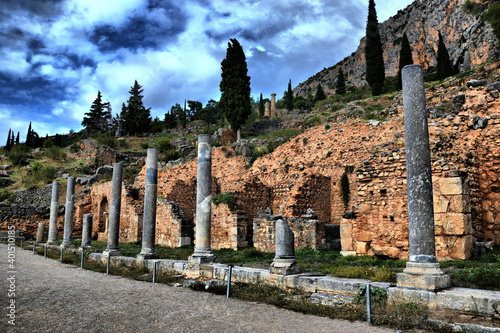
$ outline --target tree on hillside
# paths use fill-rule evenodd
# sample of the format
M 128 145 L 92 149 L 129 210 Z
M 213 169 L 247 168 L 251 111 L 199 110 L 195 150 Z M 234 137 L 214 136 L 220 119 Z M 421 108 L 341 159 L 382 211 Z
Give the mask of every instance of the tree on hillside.
M 18 131 L 16 138 L 15 144 L 18 145 L 20 144 L 20 132 Z
M 265 109 L 264 111 L 265 105 L 264 106 L 263 96 L 261 92 L 259 102 L 259 114 L 260 118 L 263 118 L 265 114 Z
M 198 115 L 199 119 L 204 121 L 210 124 L 216 124 L 220 119 L 220 112 L 218 108 L 218 104 L 215 100 L 211 99 L 210 99 L 205 106 L 205 107 L 200 110 Z
M 5 147 L 5 150 L 10 151 L 12 147 L 11 144 L 11 130 L 10 128 L 7 136 L 7 139 Z
M 399 64 L 398 79 L 398 85 L 399 89 L 402 89 L 402 79 L 401 72 L 404 67 L 408 65 L 413 64 L 412 52 L 410 44 L 407 36 L 404 32 L 402 39 L 400 50 Z
M 99 90 L 97 96 L 90 108 L 89 112 L 85 113 L 85 116 L 81 124 L 84 128 L 86 132 L 90 133 L 101 132 L 106 132 L 104 127 L 106 114 L 105 106 L 102 102 L 102 96 Z
M 337 76 L 336 89 L 336 94 L 339 95 L 344 95 L 346 92 L 346 86 L 344 72 L 343 74 L 342 68 L 339 68 L 339 71 Z
M 453 69 L 452 64 L 450 60 L 449 54 L 444 42 L 443 38 L 440 32 L 439 33 L 438 51 L 437 58 L 437 64 L 436 68 L 437 72 L 437 79 L 442 80 L 452 75 L 453 75 Z
M 131 134 L 145 133 L 149 131 L 151 123 L 150 108 L 145 108 L 142 100 L 144 96 L 142 95 L 143 91 L 142 87 L 138 83 L 136 79 L 134 84 L 129 91 L 130 95 L 127 105 L 123 104 L 122 109 L 120 116 L 123 122 L 123 126 L 122 127 L 126 133 Z
M 29 127 L 28 129 L 25 143 L 27 147 L 28 147 L 32 148 L 34 145 L 32 134 L 32 129 L 31 122 L 29 123 Z
M 367 23 L 366 28 L 366 44 L 365 48 L 366 60 L 366 79 L 372 90 L 372 95 L 377 96 L 383 93 L 382 89 L 385 79 L 385 71 L 382 45 L 379 31 L 379 27 L 374 0 L 369 0 L 369 6 Z
M 240 44 L 236 39 L 231 39 L 227 49 L 226 57 L 221 64 L 222 71 L 221 76 L 222 78 L 220 84 L 221 98 L 219 104 L 219 108 L 224 115 L 231 126 L 234 132 L 238 132 L 241 127 L 248 118 L 252 111 L 250 93 L 251 92 L 246 59 L 243 49 Z
M 321 101 L 327 98 L 321 85 L 321 84 L 318 83 L 316 89 L 316 93 L 314 98 L 314 102 Z
M 164 118 L 165 128 L 167 129 L 171 129 L 176 127 L 177 123 L 175 114 L 173 110 L 173 105 L 171 109 L 171 110 L 166 113 L 165 112 Z
M 187 103 L 189 110 L 187 113 L 187 118 L 188 122 L 190 122 L 199 119 L 199 113 L 202 109 L 203 108 L 203 104 L 202 103 L 198 101 L 188 100 Z
M 293 93 L 291 85 L 291 80 L 290 78 L 288 85 L 288 87 L 286 99 L 286 106 L 288 111 L 293 111 Z

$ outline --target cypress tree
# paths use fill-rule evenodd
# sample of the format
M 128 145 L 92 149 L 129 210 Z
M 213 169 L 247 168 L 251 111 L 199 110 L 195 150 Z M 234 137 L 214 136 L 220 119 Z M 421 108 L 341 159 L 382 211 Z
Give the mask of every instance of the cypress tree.
M 381 94 L 385 77 L 385 71 L 382 45 L 379 31 L 379 27 L 374 0 L 369 0 L 368 18 L 366 28 L 366 44 L 365 48 L 366 62 L 366 79 L 372 90 L 372 95 L 377 96 Z
M 336 90 L 336 94 L 340 95 L 344 95 L 346 92 L 346 86 L 344 72 L 343 74 L 342 68 L 340 68 L 337 77 Z
M 453 75 L 453 70 L 448 51 L 445 45 L 444 40 L 440 32 L 439 33 L 438 51 L 437 60 L 437 79 L 442 80 L 452 75 Z
M 10 147 L 13 147 L 15 144 L 15 138 L 14 131 L 12 131 L 11 134 Z
M 293 93 L 291 85 L 291 79 L 290 79 L 288 84 L 287 99 L 286 98 L 287 108 L 289 112 L 293 111 Z
M 221 66 L 222 71 L 221 76 L 222 78 L 220 84 L 221 98 L 219 104 L 219 108 L 226 118 L 235 133 L 238 131 L 248 118 L 251 113 L 250 82 L 245 54 L 239 42 L 235 39 L 231 39 L 227 49 L 226 58 L 222 61 Z
M 265 112 L 264 107 L 265 109 L 263 97 L 262 93 L 260 94 L 259 105 L 259 114 L 260 118 L 263 118 L 265 114 Z
M 400 50 L 399 64 L 398 79 L 398 85 L 399 89 L 402 89 L 402 81 L 401 72 L 403 68 L 407 65 L 413 64 L 412 52 L 410 44 L 408 39 L 406 33 L 404 33 L 402 39 Z
M 11 130 L 10 128 L 7 136 L 7 140 L 6 142 L 5 149 L 8 151 L 10 151 L 12 147 L 11 148 L 11 143 L 10 139 L 11 135 Z
M 327 98 L 321 85 L 321 84 L 318 83 L 316 90 L 315 99 L 314 97 L 314 102 L 321 101 Z
M 32 129 L 31 122 L 30 122 L 27 134 L 26 141 L 26 143 L 25 141 L 27 147 L 33 148 L 34 144 Z
M 15 144 L 19 145 L 20 143 L 20 132 L 18 131 Z

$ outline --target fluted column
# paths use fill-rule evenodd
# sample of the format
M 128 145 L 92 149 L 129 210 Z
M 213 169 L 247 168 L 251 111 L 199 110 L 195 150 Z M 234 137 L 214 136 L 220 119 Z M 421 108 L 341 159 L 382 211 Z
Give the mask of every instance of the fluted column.
M 64 232 L 63 241 L 60 247 L 66 248 L 70 248 L 75 247 L 72 241 L 73 224 L 74 212 L 74 203 L 75 181 L 75 177 L 69 177 L 67 185 L 66 204 L 65 211 Z
M 56 240 L 57 236 L 57 221 L 59 205 L 58 201 L 59 191 L 59 182 L 53 182 L 52 189 L 51 205 L 50 212 L 50 219 L 49 226 L 48 239 L 47 244 L 52 245 L 57 244 Z
M 123 254 L 119 247 L 119 233 L 120 223 L 121 201 L 122 179 L 123 169 L 123 165 L 120 163 L 114 163 L 113 170 L 112 182 L 111 197 L 108 232 L 108 242 L 106 250 L 103 252 L 105 255 L 116 256 Z

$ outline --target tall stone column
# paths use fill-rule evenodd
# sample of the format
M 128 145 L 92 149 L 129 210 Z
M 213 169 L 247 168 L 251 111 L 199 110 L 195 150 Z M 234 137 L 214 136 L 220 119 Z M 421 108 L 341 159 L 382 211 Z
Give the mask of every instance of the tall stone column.
M 158 150 L 155 148 L 148 148 L 147 154 L 145 194 L 144 205 L 143 224 L 142 245 L 141 252 L 138 256 L 138 258 L 143 259 L 158 258 L 158 256 L 155 252 L 155 238 L 156 218 L 157 196 L 158 154 Z
M 435 246 L 433 198 L 430 152 L 425 93 L 422 68 L 418 65 L 408 65 L 402 70 L 405 138 L 407 179 L 408 212 L 410 257 L 404 273 L 398 274 L 397 281 L 398 286 L 435 290 L 447 287 L 450 282 L 449 276 L 443 274 L 436 259 Z
M 276 115 L 276 95 L 277 94 L 273 93 L 271 95 L 271 108 L 270 113 L 271 117 L 275 117 Z
M 211 253 L 211 185 L 212 181 L 211 170 L 211 135 L 204 134 L 198 136 L 198 154 L 197 177 L 197 203 L 196 212 L 195 247 L 194 254 L 189 258 L 188 262 L 195 264 L 211 263 L 215 260 L 215 256 Z
M 65 211 L 64 232 L 63 241 L 60 247 L 66 248 L 70 248 L 75 247 L 72 241 L 73 224 L 74 212 L 74 203 L 75 181 L 75 177 L 69 177 L 67 185 L 66 204 Z
M 48 239 L 47 244 L 51 245 L 55 245 L 57 244 L 56 240 L 57 236 L 57 222 L 59 203 L 58 205 L 59 187 L 59 182 L 53 182 L 52 189 L 52 193 L 50 213 L 50 219 L 49 226 Z
M 82 242 L 80 248 L 81 249 L 87 249 L 92 248 L 91 243 L 92 231 L 93 219 L 91 214 L 84 214 L 83 217 L 82 238 Z
M 266 102 L 264 106 L 265 108 L 265 116 L 270 117 L 271 115 L 270 107 L 270 103 L 268 102 Z
M 294 252 L 294 234 L 287 222 L 280 219 L 276 221 L 275 236 L 275 257 L 269 271 L 274 274 L 286 275 L 293 274 L 298 274 L 300 270 L 296 262 Z
M 103 253 L 103 254 L 111 256 L 118 256 L 123 254 L 123 252 L 119 250 L 119 231 L 121 204 L 122 177 L 123 171 L 123 165 L 120 163 L 114 163 L 113 168 L 111 198 L 109 218 L 108 237 L 108 242 L 107 247 Z

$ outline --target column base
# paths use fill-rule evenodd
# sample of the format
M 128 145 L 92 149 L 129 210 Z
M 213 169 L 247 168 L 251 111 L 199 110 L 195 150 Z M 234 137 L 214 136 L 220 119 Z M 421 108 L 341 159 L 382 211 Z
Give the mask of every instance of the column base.
M 148 259 L 158 259 L 159 257 L 159 255 L 155 253 L 150 253 L 142 252 L 137 255 L 138 260 L 139 259 L 145 260 Z
M 79 248 L 80 252 L 81 250 L 85 250 L 92 249 L 93 247 L 88 245 L 86 246 L 80 246 Z
M 426 263 L 408 262 L 406 268 L 403 273 L 397 274 L 397 286 L 400 287 L 422 289 L 431 291 L 435 291 L 447 288 L 450 286 L 450 276 L 442 272 L 438 263 Z
M 270 273 L 274 274 L 285 275 L 299 274 L 301 271 L 297 264 L 295 259 L 287 259 L 275 258 L 273 262 L 270 267 Z
M 49 240 L 45 243 L 48 245 L 58 245 L 57 241 L 55 240 Z
M 105 249 L 107 250 L 103 251 L 103 255 L 108 256 L 122 256 L 123 254 L 123 252 L 118 249 Z
M 214 263 L 216 258 L 214 255 L 210 254 L 209 255 L 205 254 L 202 255 L 194 253 L 193 255 L 188 258 L 188 264 L 195 264 L 199 265 L 204 264 L 210 264 Z
M 70 242 L 64 242 L 59 246 L 62 248 L 74 248 L 76 247 L 74 243 Z

